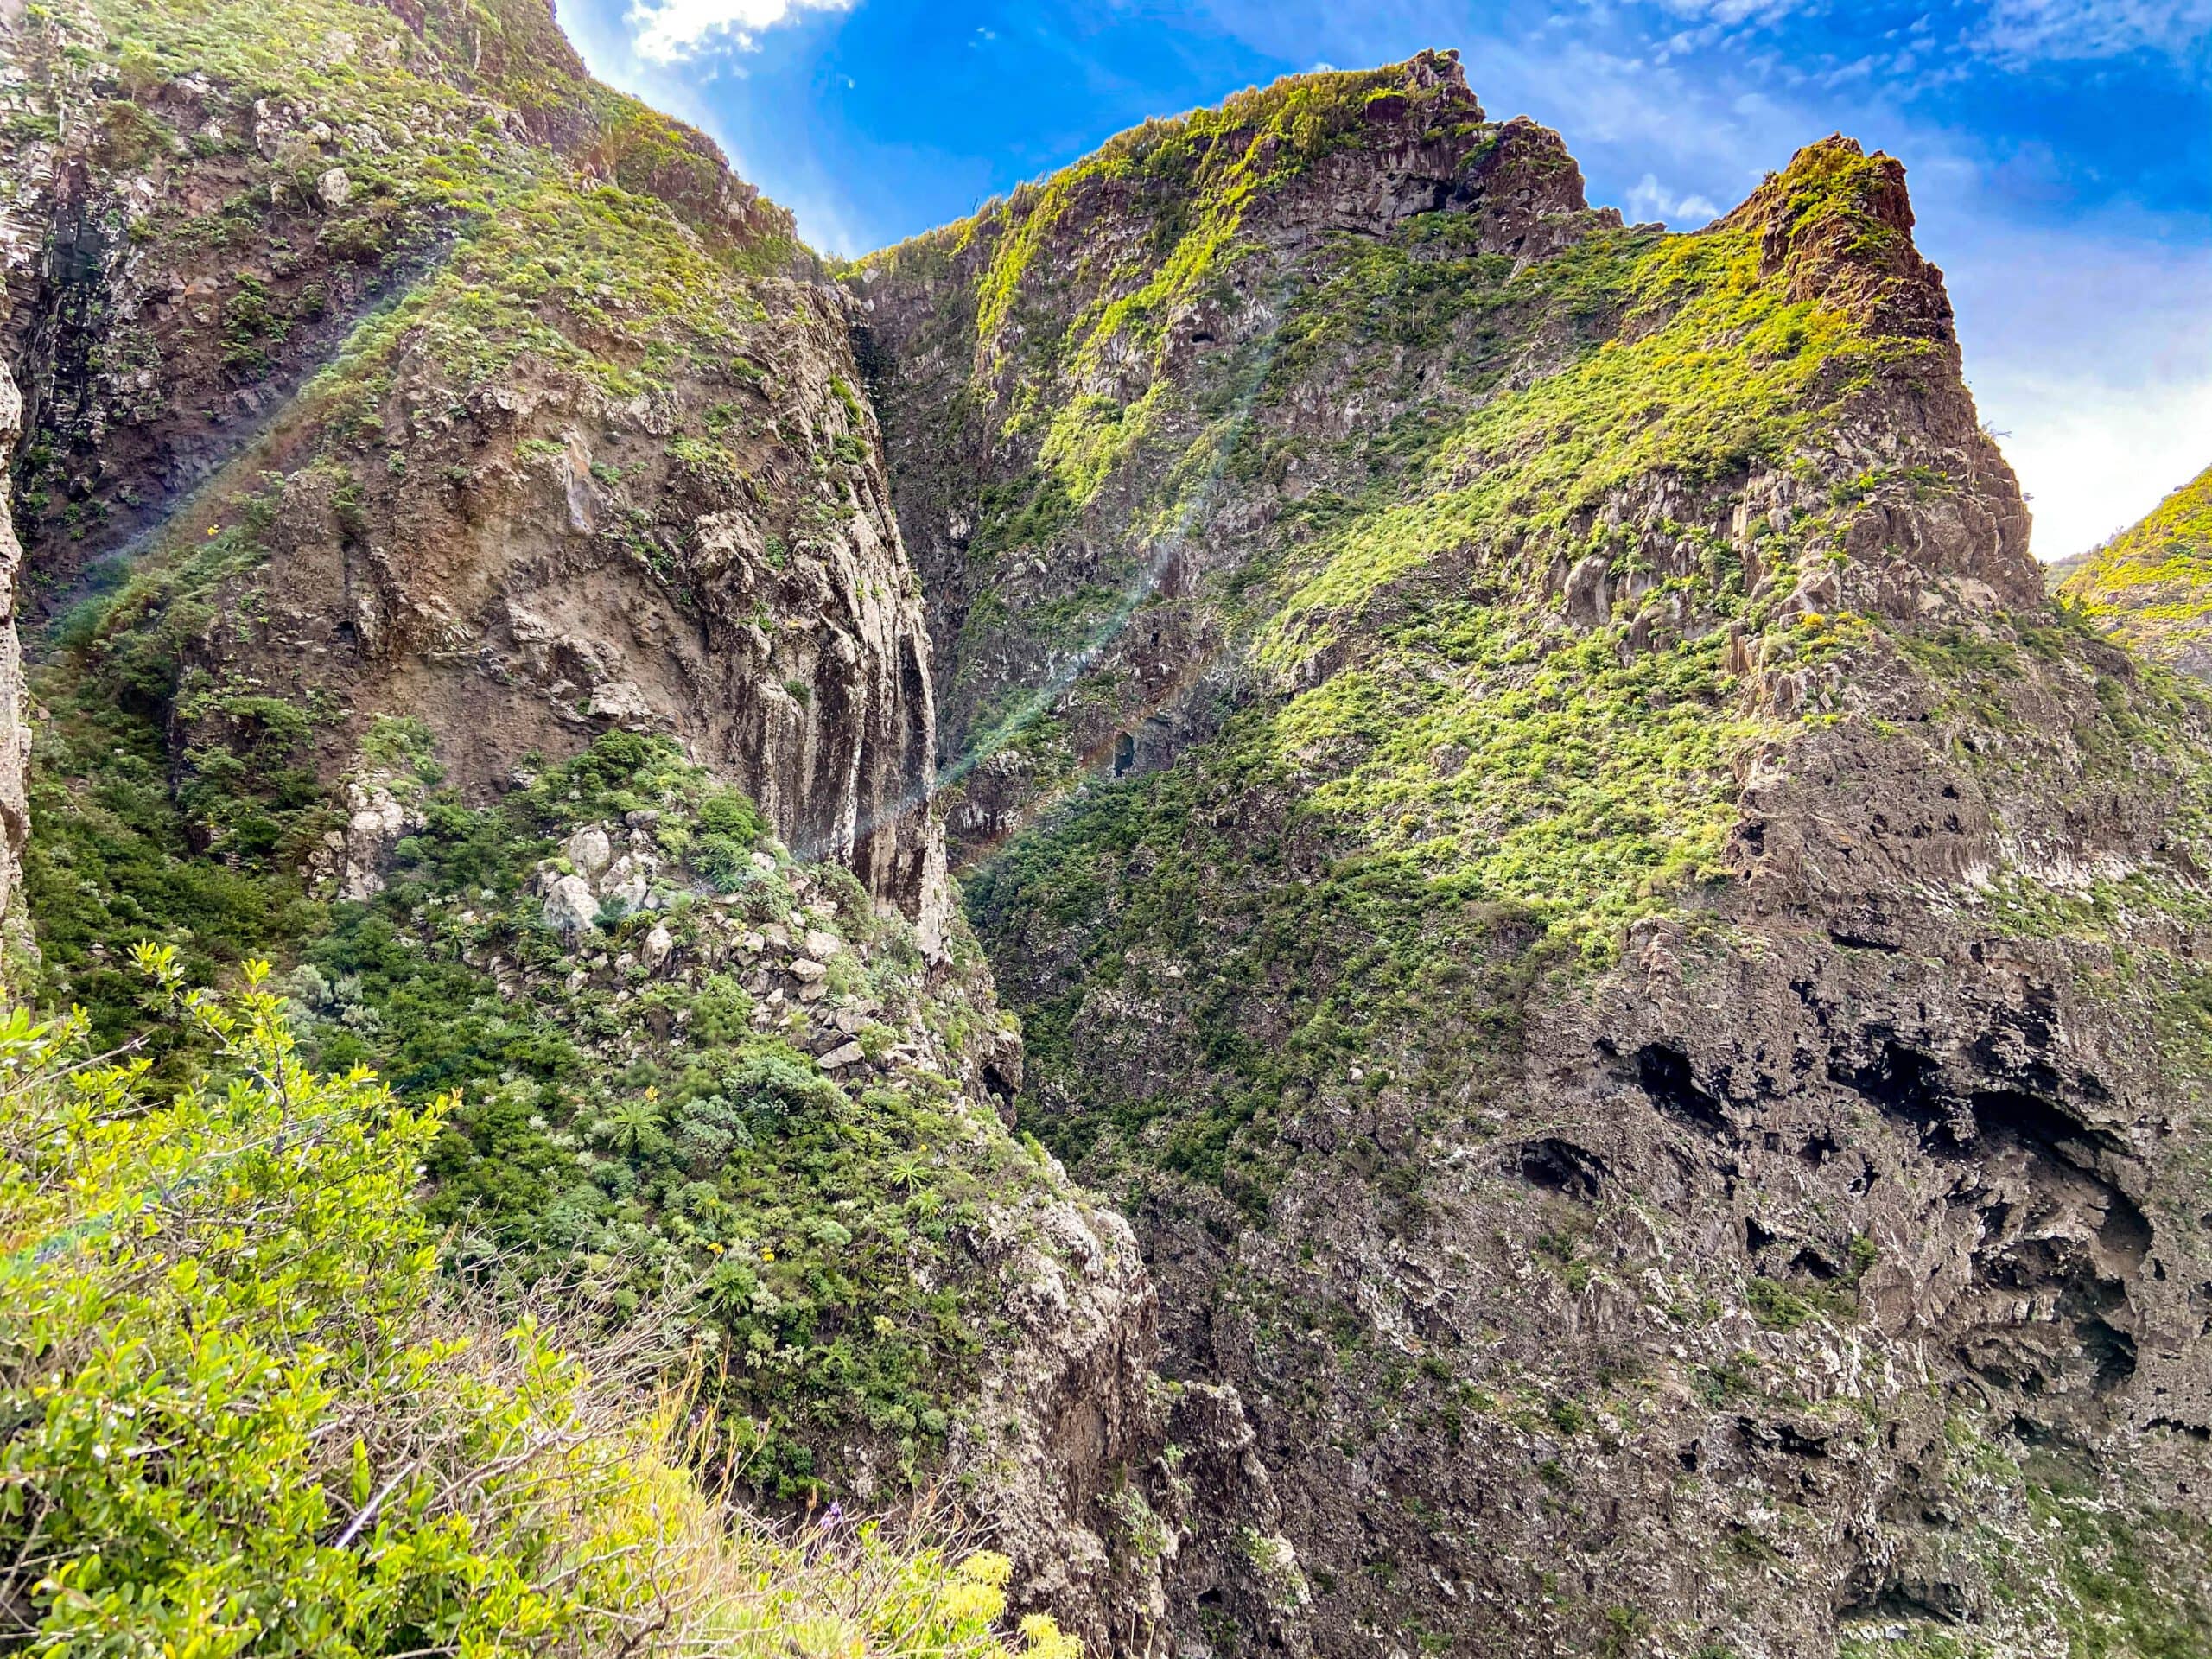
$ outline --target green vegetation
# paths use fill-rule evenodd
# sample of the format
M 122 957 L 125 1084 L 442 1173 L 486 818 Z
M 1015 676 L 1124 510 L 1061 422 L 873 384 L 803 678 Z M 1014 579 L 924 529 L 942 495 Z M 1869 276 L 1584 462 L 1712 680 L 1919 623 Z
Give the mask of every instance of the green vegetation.
M 48 995 L 84 1001 L 103 1040 L 113 1042 L 143 1021 L 128 957 L 135 938 L 156 938 L 200 972 L 275 950 L 297 964 L 284 982 L 305 1049 L 331 1070 L 374 1065 L 410 1102 L 461 1091 L 428 1154 L 429 1218 L 454 1230 L 456 1260 L 570 1286 L 571 1302 L 619 1326 L 676 1283 L 699 1282 L 692 1318 L 728 1357 L 718 1389 L 733 1437 L 725 1452 L 760 1490 L 791 1497 L 818 1490 L 835 1472 L 816 1449 L 861 1437 L 887 1443 L 917 1472 L 941 1445 L 997 1325 L 972 1240 L 984 1212 L 1006 1213 L 1045 1184 L 1042 1166 L 1001 1131 L 980 1137 L 954 1084 L 926 1071 L 842 1087 L 802 1049 L 808 1022 L 791 1004 L 772 1012 L 746 991 L 734 934 L 803 918 L 842 939 L 833 985 L 868 1016 L 859 1040 L 879 1056 L 906 1030 L 931 1031 L 953 1051 L 984 1015 L 945 990 L 932 992 L 909 928 L 878 916 L 849 876 L 796 865 L 768 840 L 752 803 L 684 761 L 669 742 L 614 733 L 489 809 L 471 809 L 437 785 L 423 728 L 394 721 L 372 728 L 366 757 L 381 786 L 413 804 L 422 826 L 399 845 L 390 887 L 365 906 L 310 898 L 288 855 L 326 816 L 313 795 L 276 834 L 219 861 L 196 851 L 207 823 L 241 817 L 265 784 L 203 766 L 195 791 L 167 794 L 149 724 L 68 703 L 67 761 L 92 762 L 75 782 L 45 758 L 37 788 L 51 816 L 32 857 L 29 895 L 45 950 Z M 536 874 L 573 830 L 649 815 L 659 908 L 615 922 L 594 968 L 542 919 Z M 604 966 L 658 925 L 693 967 L 673 977 Z M 149 1084 L 170 1084 L 193 1057 L 165 1031 Z
M 2089 619 L 2114 632 L 2147 655 L 2167 663 L 2182 659 L 2212 635 L 2212 467 L 2171 493 L 2146 518 L 2089 552 L 2062 584 L 2061 592 Z
M 1018 1644 L 999 1637 L 1006 1561 L 899 1548 L 871 1528 L 791 1545 L 755 1520 L 708 1503 L 664 1448 L 677 1405 L 629 1398 L 622 1377 L 595 1376 L 530 1320 L 504 1332 L 435 1274 L 431 1233 L 408 1200 L 416 1167 L 452 1101 L 410 1110 L 364 1071 L 319 1075 L 302 1064 L 264 965 L 251 965 L 232 997 L 187 991 L 170 951 L 138 951 L 168 1012 L 208 1060 L 166 1097 L 149 1097 L 145 1059 L 86 1061 L 81 1020 L 37 1023 L 19 1008 L 0 1020 L 0 1223 L 10 1295 L 0 1321 L 0 1391 L 11 1424 L 0 1534 L 11 1580 L 10 1643 L 43 1654 L 491 1655 L 627 1650 L 753 1654 L 1077 1655 L 1047 1619 L 1027 1620 Z
M 1871 637 L 1863 618 L 1775 614 L 1771 594 L 1834 558 L 1849 512 L 1879 490 L 1946 491 L 1948 480 L 1872 474 L 1789 518 L 1724 540 L 1704 513 L 1650 518 L 1619 510 L 1656 478 L 1679 499 L 1729 487 L 1754 469 L 1813 477 L 1807 452 L 1878 379 L 1915 373 L 1934 346 L 1884 334 L 1839 303 L 1799 296 L 1764 265 L 1758 222 L 1670 238 L 1594 227 L 1556 257 L 1516 270 L 1471 240 L 1465 215 L 1416 215 L 1383 238 L 1341 237 L 1286 276 L 1280 331 L 1197 385 L 1156 381 L 1144 400 L 1156 410 L 1240 385 L 1226 419 L 1192 444 L 1217 454 L 1211 468 L 1140 445 L 1110 457 L 1117 504 L 1150 491 L 1143 521 L 1203 520 L 1222 491 L 1279 484 L 1288 458 L 1325 483 L 1285 499 L 1278 531 L 1206 594 L 1256 681 L 1213 737 L 1160 776 L 1086 787 L 969 879 L 969 907 L 1015 983 L 1034 988 L 1024 1022 L 1053 1105 L 1038 1131 L 1064 1155 L 1083 1157 L 1109 1134 L 1135 1158 L 1265 1204 L 1277 1115 L 1313 1095 L 1398 1087 L 1437 1102 L 1468 1100 L 1510 1055 L 1520 1000 L 1536 975 L 1611 961 L 1630 924 L 1689 904 L 1723 873 L 1739 757 L 1789 728 L 1739 699 L 1735 664 L 1756 649 L 1770 666 L 1822 662 Z M 1162 996 L 1177 1009 L 1160 1096 L 1122 1098 L 1078 1054 L 1085 1001 L 1109 991 Z M 987 504 L 970 560 L 1063 531 L 1027 504 L 1096 494 L 1090 461 L 1071 472 L 1056 416 L 1038 474 Z M 1862 217 L 1877 163 L 1826 150 L 1809 162 L 1819 187 L 1778 181 L 1809 238 Z M 1404 412 L 1326 447 L 1274 431 L 1319 379 Z M 1609 613 L 1563 625 L 1559 582 L 1586 561 L 1604 569 Z M 1554 369 L 1501 387 L 1514 341 L 1550 340 Z M 1031 601 L 1012 628 L 1045 638 L 1054 607 Z M 1112 705 L 1112 687 L 1095 677 L 1072 694 Z

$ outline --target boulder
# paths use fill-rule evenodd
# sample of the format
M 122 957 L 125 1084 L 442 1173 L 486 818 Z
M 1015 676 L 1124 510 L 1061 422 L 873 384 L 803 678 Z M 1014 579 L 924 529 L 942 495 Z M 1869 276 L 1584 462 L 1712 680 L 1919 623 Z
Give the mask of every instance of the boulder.
M 543 917 L 547 925 L 564 933 L 578 933 L 595 928 L 601 906 L 589 883 L 575 874 L 556 875 L 547 885 L 543 895 Z

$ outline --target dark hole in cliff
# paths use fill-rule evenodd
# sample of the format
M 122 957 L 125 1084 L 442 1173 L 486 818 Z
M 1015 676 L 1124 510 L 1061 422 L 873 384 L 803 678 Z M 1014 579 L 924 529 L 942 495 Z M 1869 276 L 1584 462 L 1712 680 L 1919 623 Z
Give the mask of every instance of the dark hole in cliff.
M 1780 1449 L 1789 1455 L 1808 1458 L 1826 1458 L 1828 1454 L 1827 1440 L 1805 1433 L 1788 1423 L 1776 1424 L 1777 1442 Z
M 1637 1053 L 1638 1081 L 1655 1106 L 1711 1133 L 1724 1134 L 1730 1128 L 1729 1122 L 1718 1100 L 1696 1084 L 1688 1055 L 1662 1045 L 1650 1044 Z
M 1808 1246 L 1799 1250 L 1790 1262 L 1790 1272 L 1796 1274 L 1822 1281 L 1833 1281 L 1838 1277 L 1840 1271 L 1837 1264 L 1816 1249 Z
M 2145 1427 L 2151 1431 L 2163 1431 L 2184 1436 L 2201 1442 L 2212 1442 L 2212 1427 L 2206 1425 L 2189 1422 L 2168 1417 L 2152 1419 Z
M 982 1083 L 987 1093 L 997 1102 L 1002 1111 L 1010 1111 L 1014 1103 L 1016 1091 L 1012 1083 L 996 1065 L 987 1063 L 982 1069 Z
M 1931 1618 L 1946 1623 L 1960 1623 L 1967 1610 L 1966 1597 L 1958 1585 L 1944 1583 L 1909 1585 L 1893 1580 L 1877 1587 L 1862 1589 L 1855 1598 L 1836 1610 L 1839 1619 L 1878 1621 L 1904 1618 Z
M 1560 1139 L 1548 1137 L 1522 1146 L 1517 1160 L 1522 1175 L 1536 1186 L 1586 1200 L 1596 1197 L 1606 1172 L 1603 1162 L 1593 1155 Z
M 2102 1392 L 2115 1389 L 2132 1378 L 2137 1370 L 2137 1345 L 2133 1337 L 2099 1317 L 2083 1320 L 2078 1327 L 2085 1352 L 2095 1364 L 2095 1387 Z
M 1776 1235 L 1764 1227 L 1755 1217 L 1746 1217 L 1745 1224 L 1745 1245 L 1748 1251 L 1756 1254 L 1775 1241 Z
M 1940 1063 L 1892 1040 L 1885 1040 L 1874 1060 L 1858 1066 L 1848 1066 L 1840 1059 L 1832 1059 L 1828 1070 L 1830 1080 L 1847 1084 L 1887 1112 L 1903 1117 L 1926 1133 L 1946 1122 L 1948 1116 L 1936 1083 Z
M 2102 1205 L 2097 1225 L 2099 1241 L 2108 1249 L 2139 1266 L 2147 1258 L 2152 1240 L 2152 1227 L 2141 1207 L 2105 1173 L 2106 1155 L 2123 1152 L 2126 1146 L 2115 1134 L 2080 1122 L 2049 1099 L 2015 1091 L 1986 1091 L 1975 1095 L 1971 1104 L 1977 1138 L 1993 1147 L 2018 1146 L 2034 1158 L 2058 1166 L 2044 1181 L 2079 1179 L 2093 1189 Z
M 1902 947 L 1892 940 L 1873 932 L 1848 927 L 1832 927 L 1829 931 L 1830 940 L 1840 947 L 1893 954 L 1901 950 Z
M 1134 737 L 1127 732 L 1117 734 L 1116 738 L 1114 757 L 1114 774 L 1117 777 L 1126 774 L 1135 764 L 1135 753 Z
M 1971 1102 L 1974 1123 L 1979 1136 L 1998 1141 L 2010 1139 L 2045 1149 L 2072 1167 L 2094 1172 L 2100 1154 L 2123 1152 L 2126 1147 L 2114 1134 L 2082 1123 L 2047 1097 L 2021 1090 L 1977 1091 Z

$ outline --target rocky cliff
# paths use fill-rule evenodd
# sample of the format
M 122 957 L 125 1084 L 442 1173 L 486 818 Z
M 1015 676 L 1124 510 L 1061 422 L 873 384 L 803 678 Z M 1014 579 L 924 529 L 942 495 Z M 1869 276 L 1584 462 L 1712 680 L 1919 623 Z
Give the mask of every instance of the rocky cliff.
M 80 124 L 88 98 L 84 71 L 67 54 L 73 33 L 65 22 L 47 30 L 30 29 L 20 3 L 0 6 L 0 168 L 7 181 L 0 202 L 0 466 L 14 476 L 17 448 L 27 425 L 23 397 L 12 370 L 35 354 L 41 316 L 34 302 L 51 260 L 45 232 L 65 181 L 68 131 Z M 0 504 L 0 981 L 15 991 L 27 976 L 26 953 L 33 946 L 21 907 L 22 862 L 29 830 L 25 782 L 30 738 L 16 609 L 23 552 L 15 524 L 13 490 Z
M 1558 136 L 1484 111 L 1452 54 L 1287 81 L 1134 133 L 963 222 L 830 276 L 702 137 L 590 81 L 542 5 L 204 0 L 6 7 L 5 0 L 9 435 L 34 744 L 22 800 L 13 656 L 0 652 L 0 835 L 41 953 L 24 982 L 121 1037 L 138 1010 L 128 947 L 157 939 L 199 980 L 270 956 L 317 1065 L 378 1066 L 404 1097 L 461 1092 L 422 1192 L 457 1275 L 557 1288 L 582 1340 L 648 1315 L 688 1339 L 713 1382 L 702 1460 L 771 1505 L 948 1493 L 1016 1560 L 1016 1592 L 1106 1653 L 2112 1654 L 2195 1651 L 2211 1634 L 2204 866 L 2212 704 L 2044 594 L 2017 486 L 1966 395 L 1942 276 L 1916 253 L 1902 167 L 1840 137 L 1806 148 L 1732 214 L 1687 235 L 1594 210 Z M 938 800 L 950 797 L 971 924 L 951 908 Z
M 28 534 L 55 549 L 38 574 L 48 611 L 129 581 L 109 625 L 161 632 L 163 685 L 188 747 L 236 742 L 239 699 L 322 700 L 308 757 L 320 777 L 343 770 L 372 712 L 404 708 L 437 729 L 454 782 L 480 796 L 525 751 L 560 756 L 612 724 L 671 731 L 743 783 L 794 847 L 851 862 L 872 890 L 938 928 L 944 900 L 917 760 L 932 742 L 927 647 L 850 371 L 836 298 L 808 282 L 786 219 L 728 177 L 702 139 L 592 85 L 542 11 L 412 18 L 308 6 L 272 19 L 191 6 L 135 13 L 52 207 L 40 325 L 24 365 L 41 433 L 17 489 Z M 193 538 L 155 580 L 138 555 Z
M 1306 77 L 1124 136 L 1090 161 L 851 275 L 902 525 L 929 596 L 970 912 L 1028 1039 L 1020 1118 L 1133 1220 L 1158 1285 L 1169 1370 L 1238 1388 L 1313 1598 L 1299 1618 L 1319 1652 L 1831 1654 L 2180 1650 L 2205 1640 L 2208 1249 L 2203 1222 L 2202 697 L 2044 603 L 2018 490 L 1965 393 L 1942 276 L 1916 252 L 1902 167 L 1839 137 L 1810 147 L 1719 222 L 1682 235 L 1594 213 L 1556 136 L 1484 114 L 1447 54 L 1370 73 Z M 1177 1613 L 1185 1643 L 1234 1649 L 1236 1619 L 1202 1599 Z
M 35 715 L 27 850 L 13 626 L 0 664 L 0 888 L 23 896 L 37 933 L 36 995 L 86 1004 L 103 1038 L 139 1028 L 131 944 L 156 939 L 200 982 L 275 957 L 305 1047 L 323 1065 L 375 1065 L 407 1098 L 461 1091 L 424 1193 L 459 1274 L 562 1287 L 581 1341 L 648 1313 L 698 1344 L 715 1384 L 715 1471 L 770 1503 L 893 1503 L 959 1475 L 975 1526 L 1015 1558 L 1018 1604 L 1056 1605 L 1098 1651 L 1143 1651 L 1160 1638 L 1163 1557 L 1196 1535 L 1192 1491 L 1265 1491 L 1241 1465 L 1233 1398 L 1157 1382 L 1153 1293 L 1126 1227 L 1004 1122 L 1022 1051 L 949 897 L 933 786 L 932 652 L 849 340 L 846 298 L 705 139 L 590 81 L 539 0 L 466 7 L 170 0 L 7 11 L 9 373 L 23 395 L 12 497 Z
M 2212 468 L 2173 491 L 2146 518 L 2057 570 L 2060 593 L 2086 615 L 2145 655 L 2201 677 L 2212 673 L 2212 622 L 2208 622 L 2207 589 L 2212 589 Z

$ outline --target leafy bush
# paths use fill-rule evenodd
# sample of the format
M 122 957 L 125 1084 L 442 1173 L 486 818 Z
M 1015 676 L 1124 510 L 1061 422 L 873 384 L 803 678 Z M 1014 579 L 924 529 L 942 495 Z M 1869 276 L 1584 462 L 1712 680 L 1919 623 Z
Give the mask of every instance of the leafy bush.
M 170 949 L 141 945 L 137 957 L 208 1062 L 161 1106 L 149 1104 L 144 1058 L 83 1059 L 84 1016 L 39 1023 L 21 1008 L 0 1017 L 0 1228 L 11 1245 L 0 1330 L 0 1406 L 10 1428 L 0 1459 L 0 1560 L 8 1577 L 0 1640 L 43 1654 L 489 1655 L 623 1649 L 742 1654 L 1004 1654 L 1005 1560 L 906 1547 L 880 1527 L 822 1528 L 796 1542 L 704 1498 L 663 1449 L 681 1397 L 639 1411 L 526 1321 L 501 1334 L 435 1279 L 427 1230 L 409 1201 L 416 1171 L 451 1100 L 410 1110 L 365 1071 L 318 1076 L 301 1063 L 265 963 L 250 963 L 235 996 L 187 991 Z M 1078 1649 L 1046 1619 L 1030 1619 L 1017 1648 L 1038 1659 L 1067 1659 Z

